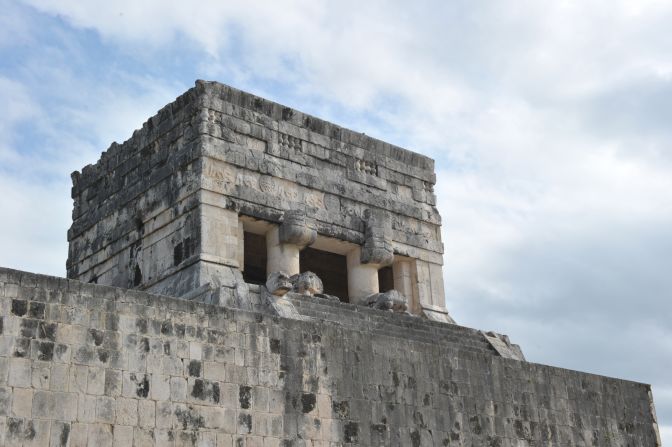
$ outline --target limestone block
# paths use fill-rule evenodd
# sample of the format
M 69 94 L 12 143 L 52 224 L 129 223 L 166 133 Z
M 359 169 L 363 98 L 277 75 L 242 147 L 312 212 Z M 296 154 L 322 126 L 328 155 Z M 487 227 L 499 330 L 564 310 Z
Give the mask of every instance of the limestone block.
M 200 246 L 202 255 L 212 262 L 230 266 L 240 268 L 238 261 L 239 257 L 238 250 L 239 246 L 238 239 L 239 224 L 237 212 L 219 207 L 203 204 L 200 209 L 201 231 L 201 242 Z
M 29 388 L 31 386 L 32 378 L 31 360 L 20 358 L 13 358 L 10 360 L 8 384 L 15 387 Z
M 12 392 L 11 388 L 0 387 L 0 416 L 10 416 L 11 414 Z M 32 403 L 32 398 L 31 401 Z
M 115 417 L 116 403 L 115 399 L 102 396 L 96 397 L 96 422 L 106 423 L 111 424 L 115 422 Z
M 222 363 L 218 362 L 204 362 L 203 378 L 210 380 L 220 381 L 224 382 L 227 378 L 226 365 Z
M 33 389 L 18 388 L 14 388 L 12 403 L 12 415 L 16 417 L 30 418 L 32 414 Z
M 86 393 L 87 389 L 88 367 L 84 365 L 71 365 L 70 370 L 68 390 L 72 392 L 77 392 Z
M 161 374 L 155 374 L 152 374 L 150 384 L 150 394 L 152 399 L 157 400 L 168 400 L 170 397 L 170 376 Z
M 78 409 L 77 420 L 80 422 L 95 422 L 96 418 L 96 396 L 89 396 L 81 394 L 78 394 Z
M 455 322 L 446 309 L 442 306 L 436 306 L 428 304 L 422 304 L 421 307 L 420 313 L 428 319 L 433 321 L 450 324 L 455 324 Z
M 415 260 L 415 278 L 416 276 L 415 294 L 417 295 L 420 306 L 427 305 L 433 305 L 434 301 L 432 297 L 431 279 L 429 263 L 421 260 Z
M 171 377 L 170 382 L 170 397 L 172 401 L 177 402 L 182 402 L 186 401 L 187 391 L 187 382 L 186 378 L 178 377 Z
M 114 439 L 112 431 L 112 425 L 106 424 L 102 424 L 98 423 L 96 424 L 88 424 L 88 441 L 87 445 L 90 447 L 112 447 Z
M 116 410 L 115 412 L 116 416 L 115 423 L 119 425 L 124 425 L 135 426 L 138 422 L 138 399 L 122 398 L 116 398 Z
M 173 403 L 166 401 L 156 402 L 156 427 L 161 428 L 168 429 L 173 427 L 173 414 L 172 409 Z M 186 380 L 185 382 L 185 390 L 186 388 Z M 174 402 L 176 400 L 170 399 Z
M 134 428 L 130 426 L 116 425 L 115 424 L 113 434 L 113 447 L 121 447 L 135 445 L 133 444 L 134 432 Z
M 49 446 L 57 446 L 68 445 L 67 442 L 70 438 L 71 434 L 71 424 L 66 422 L 56 421 L 52 421 L 50 429 L 50 437 Z
M 88 367 L 87 384 L 87 393 L 90 394 L 100 395 L 104 394 L 105 390 L 105 369 L 98 367 Z
M 76 393 L 53 392 L 41 390 L 34 393 L 33 402 L 32 414 L 34 418 L 48 419 L 66 421 L 74 421 L 77 417 L 78 398 Z
M 445 302 L 444 283 L 442 268 L 442 266 L 434 263 L 429 263 L 430 283 L 431 286 L 432 302 L 433 305 L 445 308 L 446 304 Z
M 525 358 L 519 345 L 511 343 L 508 336 L 491 331 L 488 332 L 480 331 L 490 344 L 498 353 L 502 357 L 516 360 L 525 361 Z
M 155 427 L 156 423 L 156 409 L 155 411 L 156 404 L 154 401 L 142 400 L 138 400 L 138 423 L 141 427 L 150 428 Z
M 50 389 L 51 364 L 47 362 L 34 362 L 32 372 L 32 387 L 36 389 Z

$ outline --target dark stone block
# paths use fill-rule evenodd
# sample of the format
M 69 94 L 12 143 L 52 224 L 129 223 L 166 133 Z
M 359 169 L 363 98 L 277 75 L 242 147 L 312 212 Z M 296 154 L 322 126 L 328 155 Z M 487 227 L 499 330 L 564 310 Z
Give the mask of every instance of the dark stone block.
M 51 341 L 55 341 L 56 337 L 57 329 L 57 323 L 50 323 L 42 321 L 38 323 L 37 337 L 41 339 L 46 339 Z
M 191 360 L 188 366 L 188 370 L 189 376 L 194 377 L 199 377 L 201 376 L 201 372 L 202 366 L 201 362 L 197 360 Z
M 147 320 L 142 318 L 138 318 L 137 320 L 136 318 L 136 327 L 139 333 L 142 334 L 146 334 L 148 329 L 148 324 Z
M 417 430 L 413 430 L 410 434 L 411 442 L 412 447 L 421 447 L 421 438 L 420 434 Z
M 181 426 L 183 430 L 191 429 L 194 430 L 198 430 L 205 427 L 205 421 L 202 415 L 199 414 L 197 410 L 196 410 L 188 406 L 186 410 L 178 406 L 175 410 L 175 415 L 178 422 Z
M 310 413 L 315 407 L 316 402 L 316 398 L 315 394 L 309 393 L 303 393 L 301 399 L 302 407 L 302 411 L 305 415 L 305 413 Z
M 44 319 L 45 315 L 45 304 L 41 302 L 37 302 L 33 301 L 29 303 L 29 311 L 28 313 L 31 318 L 42 319 Z
M 350 421 L 346 423 L 344 427 L 344 439 L 346 443 L 359 443 L 358 435 L 359 437 L 359 427 L 358 423 Z
M 16 338 L 14 342 L 14 347 L 13 356 L 19 358 L 27 358 L 30 354 L 31 340 L 26 338 Z
M 99 349 L 98 348 L 97 353 L 98 358 L 101 363 L 107 363 L 110 357 L 110 351 L 103 349 Z
M 173 326 L 171 321 L 169 320 L 165 320 L 167 321 L 162 322 L 160 331 L 162 335 L 171 336 L 173 333 Z
M 135 374 L 131 374 L 130 379 L 136 383 L 136 395 L 141 398 L 147 398 L 149 394 L 150 388 L 148 377 L 146 375 L 138 376 Z
M 58 436 L 58 440 L 60 447 L 67 447 L 70 433 L 70 425 L 64 422 L 61 426 L 61 430 L 59 435 Z
M 239 386 L 239 400 L 240 408 L 245 409 L 251 409 L 251 387 L 247 386 Z
M 104 332 L 99 330 L 93 329 L 89 329 L 89 334 L 95 346 L 101 346 L 103 342 L 104 334 Z
M 37 338 L 37 320 L 30 320 L 26 319 L 21 321 L 21 326 L 19 330 L 19 334 L 23 337 L 30 338 Z
M 21 300 L 13 299 L 11 305 L 11 313 L 17 316 L 23 316 L 27 313 L 28 305 L 27 301 Z
M 38 360 L 45 361 L 52 361 L 54 354 L 54 342 L 38 342 L 38 352 L 37 356 Z
M 209 400 L 215 403 L 219 403 L 220 397 L 220 390 L 219 383 L 205 380 L 201 379 L 196 379 L 191 392 L 191 396 L 201 400 Z
M 338 418 L 345 419 L 349 417 L 350 412 L 349 405 L 349 401 L 337 401 L 333 400 L 332 403 L 332 409 L 334 413 Z
M 251 433 L 252 429 L 252 415 L 247 413 L 240 413 L 238 418 L 239 430 L 245 433 Z

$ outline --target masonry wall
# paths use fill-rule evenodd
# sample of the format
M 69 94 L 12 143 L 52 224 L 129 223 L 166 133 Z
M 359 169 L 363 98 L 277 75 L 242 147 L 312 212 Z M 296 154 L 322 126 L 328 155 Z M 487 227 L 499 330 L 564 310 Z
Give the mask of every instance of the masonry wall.
M 443 250 L 440 234 L 440 219 L 433 190 L 436 179 L 433 160 L 422 155 L 406 150 L 275 103 L 215 82 L 198 82 L 196 89 L 200 94 L 199 101 L 206 119 L 203 126 L 204 188 L 231 197 L 242 213 L 271 221 L 277 221 L 282 212 L 288 209 L 306 209 L 309 215 L 317 219 L 318 233 L 359 244 L 364 241 L 363 209 L 374 207 L 390 211 L 396 252 L 440 264 Z
M 314 446 L 362 445 L 443 446 L 657 446 L 650 388 L 646 385 L 501 358 L 457 341 L 447 343 L 404 339 L 404 322 L 411 318 L 385 313 L 386 321 L 399 321 L 399 329 L 388 334 L 369 332 L 370 323 L 357 330 L 318 321 L 297 321 L 143 293 L 4 269 L 0 269 L 0 445 L 105 446 L 119 445 Z M 463 328 L 466 338 L 476 331 Z
M 73 222 L 68 232 L 69 250 L 67 265 L 68 277 L 83 281 L 129 288 L 137 287 L 150 288 L 168 276 L 185 269 L 194 263 L 200 243 L 200 201 L 198 195 L 201 164 L 198 160 L 198 111 L 195 105 L 193 92 L 187 92 L 150 119 L 123 144 L 113 143 L 97 163 L 72 174 Z

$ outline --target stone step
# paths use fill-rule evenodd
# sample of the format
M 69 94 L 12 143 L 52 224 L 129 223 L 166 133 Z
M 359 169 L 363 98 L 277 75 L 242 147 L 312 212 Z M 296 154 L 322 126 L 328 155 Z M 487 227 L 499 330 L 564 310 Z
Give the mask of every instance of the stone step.
M 350 305 L 346 303 L 334 303 L 328 300 L 324 300 L 312 299 L 314 300 L 292 298 L 292 302 L 297 309 L 310 309 L 320 311 L 326 314 L 342 315 L 342 318 L 355 319 L 361 321 L 373 321 L 380 322 L 384 321 L 397 327 L 406 328 L 413 328 L 436 334 L 442 334 L 449 333 L 457 335 L 482 337 L 480 333 L 473 329 L 451 324 L 438 323 L 415 317 Z
M 439 344 L 443 346 L 450 347 L 461 350 L 495 355 L 496 353 L 491 349 L 487 343 L 483 343 L 465 338 L 445 337 L 435 337 L 413 331 L 409 332 L 399 331 L 399 328 L 385 329 L 370 327 L 371 332 L 375 334 L 416 341 L 431 344 Z M 362 329 L 355 324 L 349 325 L 339 322 L 330 320 L 323 314 L 308 311 L 304 314 L 306 316 L 336 324 L 352 329 Z
M 291 298 L 294 303 L 298 303 L 298 305 L 305 304 L 312 306 L 326 306 L 335 309 L 344 310 L 346 309 L 354 311 L 361 315 L 374 315 L 378 318 L 382 318 L 393 319 L 396 323 L 401 319 L 405 319 L 413 324 L 412 322 L 417 321 L 417 317 L 408 316 L 401 314 L 396 314 L 389 312 L 383 312 L 379 310 L 348 303 L 344 303 L 336 300 L 330 300 L 321 298 L 307 297 L 293 294 Z M 432 328 L 437 328 L 444 331 L 447 326 L 453 331 L 465 333 L 469 333 L 478 332 L 473 329 L 457 325 L 448 325 L 444 323 L 436 322 L 422 319 L 422 323 L 423 327 Z
M 376 310 L 329 300 L 292 295 L 288 297 L 299 314 L 315 319 L 332 322 L 353 329 L 360 329 L 364 325 L 377 334 L 418 341 L 449 346 L 470 351 L 497 355 L 485 338 L 476 330 L 459 326 L 432 322 L 416 317 Z

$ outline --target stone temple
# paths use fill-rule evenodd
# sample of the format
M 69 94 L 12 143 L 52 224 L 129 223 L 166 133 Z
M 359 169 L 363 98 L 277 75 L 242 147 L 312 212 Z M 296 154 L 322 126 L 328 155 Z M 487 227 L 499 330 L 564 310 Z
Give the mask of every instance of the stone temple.
M 112 144 L 96 164 L 72 174 L 73 222 L 68 234 L 67 280 L 0 268 L 0 446 L 238 446 L 242 447 L 421 446 L 661 446 L 650 386 L 527 362 L 520 348 L 503 335 L 459 326 L 449 315 L 443 290 L 440 218 L 436 208 L 434 160 L 218 83 L 200 81 L 191 89 L 155 114 L 123 144 Z

